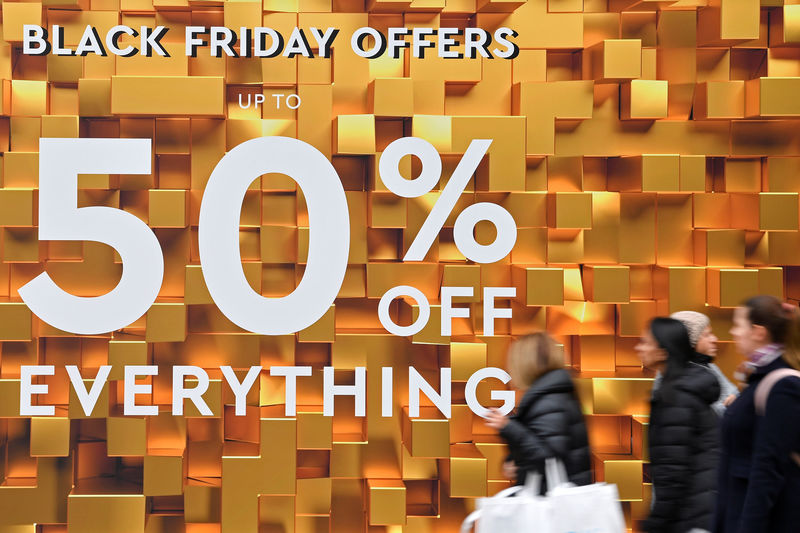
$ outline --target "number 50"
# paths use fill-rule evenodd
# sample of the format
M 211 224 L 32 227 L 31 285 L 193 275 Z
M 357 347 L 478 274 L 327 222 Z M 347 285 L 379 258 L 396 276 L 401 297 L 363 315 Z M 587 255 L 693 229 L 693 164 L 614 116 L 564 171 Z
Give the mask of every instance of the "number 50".
M 243 329 L 265 335 L 290 334 L 312 325 L 329 309 L 340 289 L 345 273 L 349 251 L 349 219 L 345 194 L 338 175 L 324 155 L 305 142 L 285 137 L 261 137 L 244 142 L 225 155 L 212 172 L 203 196 L 199 220 L 199 245 L 202 270 L 211 296 L 224 315 Z M 131 213 L 107 207 L 77 207 L 77 174 L 148 174 L 151 170 L 151 139 L 68 139 L 44 138 L 40 141 L 39 210 L 39 240 L 83 240 L 104 243 L 115 249 L 122 259 L 122 276 L 116 288 L 99 297 L 81 297 L 70 294 L 58 287 L 45 271 L 19 289 L 20 297 L 38 317 L 58 329 L 76 334 L 101 334 L 125 327 L 143 315 L 156 299 L 163 281 L 164 261 L 158 241 L 149 227 Z M 296 180 L 305 197 L 309 216 L 309 246 L 307 264 L 303 278 L 293 292 L 281 298 L 266 298 L 252 290 L 243 273 L 239 248 L 239 220 L 245 192 L 254 179 L 266 173 L 282 173 Z

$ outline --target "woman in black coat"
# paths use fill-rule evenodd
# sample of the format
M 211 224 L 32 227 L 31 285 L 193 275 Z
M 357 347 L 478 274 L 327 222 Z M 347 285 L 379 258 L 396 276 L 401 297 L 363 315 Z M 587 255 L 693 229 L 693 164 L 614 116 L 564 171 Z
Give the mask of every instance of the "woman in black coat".
M 710 370 L 693 359 L 697 356 L 691 346 L 687 330 L 680 321 L 668 318 L 654 318 L 635 349 L 645 366 L 662 373 L 663 378 L 652 394 L 648 437 L 650 460 L 650 475 L 653 486 L 653 507 L 642 529 L 649 533 L 686 533 L 693 530 L 710 531 L 713 520 L 718 452 L 718 418 L 711 406 L 719 398 L 720 388 L 716 377 Z
M 557 458 L 564 464 L 568 479 L 577 485 L 586 485 L 592 482 L 590 450 L 586 425 L 571 377 L 564 367 L 563 357 L 553 341 L 546 333 L 535 333 L 524 337 L 514 342 L 509 349 L 509 370 L 515 386 L 526 390 L 514 416 L 506 417 L 493 410 L 487 418 L 487 425 L 499 430 L 501 436 L 509 446 L 510 454 L 506 469 L 516 473 L 517 484 L 523 484 L 529 473 L 544 473 L 544 463 L 547 458 Z M 546 488 L 543 482 L 542 491 Z
M 772 296 L 757 296 L 735 310 L 731 334 L 738 348 L 749 359 L 741 368 L 748 385 L 725 413 L 722 423 L 722 452 L 720 464 L 719 494 L 715 533 L 795 533 L 800 530 L 800 452 L 800 379 L 786 376 L 774 385 L 768 397 L 764 417 L 756 414 L 754 396 L 759 383 L 773 371 L 788 368 L 800 368 L 798 337 L 800 333 L 800 322 L 796 306 L 783 305 Z

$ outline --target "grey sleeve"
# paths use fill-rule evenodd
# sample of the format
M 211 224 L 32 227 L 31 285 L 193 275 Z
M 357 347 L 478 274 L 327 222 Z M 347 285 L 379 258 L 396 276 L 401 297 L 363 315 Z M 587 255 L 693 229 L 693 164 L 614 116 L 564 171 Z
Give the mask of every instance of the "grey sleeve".
M 720 416 L 724 413 L 726 408 L 723 402 L 731 395 L 738 395 L 739 391 L 737 387 L 729 380 L 715 364 L 710 363 L 709 368 L 714 374 L 716 376 L 720 386 L 721 393 L 718 401 L 712 405 L 712 409 Z

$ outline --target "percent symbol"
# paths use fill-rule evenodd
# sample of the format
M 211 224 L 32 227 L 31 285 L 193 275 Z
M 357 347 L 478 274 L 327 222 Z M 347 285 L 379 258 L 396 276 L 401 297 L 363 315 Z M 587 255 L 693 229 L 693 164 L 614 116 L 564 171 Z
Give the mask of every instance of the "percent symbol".
M 456 218 L 453 231 L 456 248 L 468 259 L 477 263 L 493 263 L 505 257 L 512 250 L 517 238 L 517 226 L 511 214 L 499 205 L 487 202 L 478 202 L 464 209 Z M 414 137 L 404 137 L 392 142 L 384 151 L 379 162 L 379 175 L 386 188 L 400 197 L 416 198 L 430 192 L 439 182 L 442 172 L 442 160 L 434 146 L 422 139 Z M 453 210 L 492 142 L 490 139 L 473 139 L 466 150 L 405 255 L 403 261 L 422 261 Z M 408 180 L 399 173 L 400 160 L 407 155 L 415 156 L 421 161 L 421 171 L 419 177 Z M 489 221 L 496 227 L 496 238 L 491 244 L 483 245 L 477 242 L 474 235 L 474 228 L 481 221 Z

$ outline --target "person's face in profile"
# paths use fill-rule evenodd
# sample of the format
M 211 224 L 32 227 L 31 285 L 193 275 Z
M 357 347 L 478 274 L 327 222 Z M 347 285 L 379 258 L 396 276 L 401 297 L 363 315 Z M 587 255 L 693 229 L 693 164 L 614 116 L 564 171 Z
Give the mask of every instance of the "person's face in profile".
M 662 366 L 667 356 L 666 351 L 659 346 L 652 334 L 651 330 L 647 327 L 643 332 L 639 343 L 635 346 L 635 350 L 644 367 L 656 370 Z
M 710 325 L 709 324 L 701 334 L 696 345 L 695 349 L 698 353 L 712 357 L 716 357 L 717 353 L 717 343 L 718 339 L 714 334 Z
M 766 329 L 762 326 L 752 324 L 749 318 L 749 310 L 745 307 L 737 307 L 734 312 L 733 323 L 730 333 L 738 349 L 743 355 L 747 356 L 753 353 L 757 349 L 770 342 L 769 336 Z

